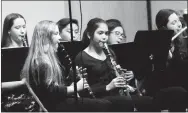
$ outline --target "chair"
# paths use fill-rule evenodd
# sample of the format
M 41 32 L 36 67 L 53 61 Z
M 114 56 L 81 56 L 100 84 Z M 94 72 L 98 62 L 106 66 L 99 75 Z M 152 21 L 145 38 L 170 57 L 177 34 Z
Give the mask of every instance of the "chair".
M 47 110 L 41 102 L 34 92 L 30 86 L 27 81 L 25 81 L 25 85 L 26 85 L 30 93 L 34 98 L 39 105 L 40 107 L 40 111 L 49 112 Z
M 40 112 L 44 111 L 45 112 L 49 112 L 47 110 L 36 95 L 26 80 L 25 79 L 20 81 L 14 81 L 8 82 L 4 83 L 6 82 L 2 83 L 3 88 L 2 86 L 2 93 L 4 89 L 5 90 L 10 90 L 8 91 L 13 90 L 15 90 L 13 89 L 19 88 L 26 85 L 26 86 L 29 91 L 29 92 L 32 96 L 39 106 L 40 107 L 39 110 Z

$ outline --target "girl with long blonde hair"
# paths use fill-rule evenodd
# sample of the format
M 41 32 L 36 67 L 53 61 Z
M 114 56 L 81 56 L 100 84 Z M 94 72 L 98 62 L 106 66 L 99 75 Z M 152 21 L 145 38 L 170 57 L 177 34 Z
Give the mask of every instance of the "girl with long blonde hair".
M 65 82 L 64 78 L 65 74 L 64 72 L 64 68 L 60 63 L 57 57 L 56 53 L 58 49 L 59 38 L 60 39 L 58 26 L 53 22 L 51 21 L 45 20 L 38 23 L 35 28 L 34 31 L 30 48 L 27 58 L 22 71 L 22 77 L 25 77 L 41 101 L 47 109 L 49 111 L 95 111 L 99 110 L 102 111 L 106 111 L 108 107 L 109 102 L 107 101 L 103 101 L 101 105 L 97 103 L 101 103 L 101 100 L 87 99 L 86 98 L 82 99 L 83 104 L 79 102 L 81 102 L 81 100 L 78 100 L 78 105 L 74 104 L 75 102 L 74 98 L 68 98 L 69 95 L 73 94 L 74 90 L 74 89 L 73 85 L 67 86 L 66 87 L 64 82 Z M 77 87 L 78 91 L 80 91 L 88 87 L 88 84 L 85 84 L 85 78 L 81 78 L 77 83 Z M 79 72 L 85 75 L 87 74 L 84 69 L 79 68 L 83 72 Z

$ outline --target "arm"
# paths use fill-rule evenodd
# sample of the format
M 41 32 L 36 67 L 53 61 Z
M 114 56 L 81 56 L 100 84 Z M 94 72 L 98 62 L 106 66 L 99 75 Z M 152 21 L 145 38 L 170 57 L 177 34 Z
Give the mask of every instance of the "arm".
M 62 84 L 56 85 L 52 83 L 50 84 L 48 84 L 46 78 L 47 80 L 47 74 L 50 74 L 50 65 L 47 63 L 41 62 L 39 62 L 43 60 L 37 60 L 39 61 L 38 64 L 35 65 L 36 69 L 35 67 L 35 74 L 30 74 L 30 80 L 29 78 L 31 86 L 34 85 L 36 89 L 37 89 L 40 94 L 40 92 L 44 93 L 44 92 L 46 93 L 42 95 L 44 95 L 57 98 L 57 99 L 61 97 L 61 98 L 65 98 L 67 94 L 67 87 Z M 53 75 L 52 75 L 50 76 L 55 76 Z
M 53 96 L 58 95 L 65 96 L 70 95 L 74 93 L 74 86 L 72 85 L 68 86 L 62 85 L 57 86 L 52 84 L 48 86 L 49 85 L 45 82 L 46 76 L 49 70 L 49 65 L 47 64 L 40 64 L 39 69 L 41 70 L 38 70 L 40 77 L 40 82 L 43 87 L 44 85 L 45 91 L 46 89 L 49 93 L 50 94 L 55 95 Z M 81 79 L 77 82 L 77 87 L 78 91 L 83 90 L 83 88 L 84 88 L 88 85 L 86 85 L 83 87 L 83 85 L 85 81 L 85 79 L 83 78 Z
M 77 83 L 77 90 L 80 91 L 87 87 L 89 86 L 86 84 L 85 85 L 86 79 L 85 78 L 81 78 Z M 67 86 L 67 94 L 70 95 L 74 93 L 74 85 L 72 84 L 69 86 Z M 83 85 L 84 85 L 84 86 L 83 87 Z

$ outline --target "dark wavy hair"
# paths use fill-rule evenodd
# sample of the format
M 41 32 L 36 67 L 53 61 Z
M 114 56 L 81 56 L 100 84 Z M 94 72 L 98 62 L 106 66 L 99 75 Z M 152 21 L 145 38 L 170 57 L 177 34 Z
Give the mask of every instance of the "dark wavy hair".
M 91 38 L 92 39 L 93 39 L 94 33 L 99 26 L 99 23 L 106 23 L 105 20 L 104 20 L 100 18 L 95 18 L 91 19 L 88 23 L 86 28 L 83 34 L 82 42 L 83 42 L 84 47 L 87 47 L 88 46 L 90 42 L 90 37 L 89 39 L 88 34 Z
M 106 24 L 107 22 L 109 32 L 113 31 L 116 27 L 122 27 L 124 32 L 124 29 L 120 21 L 116 19 L 108 19 L 110 20 L 106 20 Z
M 174 13 L 178 15 L 177 12 L 171 9 L 162 9 L 157 13 L 155 21 L 156 23 L 157 28 L 159 29 L 163 29 L 167 27 L 167 24 L 169 20 L 168 19 L 170 15 Z
M 68 18 L 62 18 L 64 19 L 60 19 L 57 23 L 59 30 L 60 34 L 62 32 L 62 28 L 63 30 L 69 23 L 70 25 L 70 19 Z M 78 24 L 78 20 L 74 19 L 72 19 L 72 23 L 77 24 L 75 25 L 80 26 Z

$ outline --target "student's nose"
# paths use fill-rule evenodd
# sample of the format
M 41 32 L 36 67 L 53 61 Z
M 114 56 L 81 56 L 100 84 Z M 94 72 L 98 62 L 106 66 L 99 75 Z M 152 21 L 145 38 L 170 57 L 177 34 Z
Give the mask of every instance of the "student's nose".
M 62 39 L 60 35 L 59 36 L 58 34 L 57 39 L 58 44 L 60 41 L 60 39 Z
M 119 37 L 120 40 L 123 40 L 123 36 L 121 34 Z
M 25 33 L 25 29 L 21 27 L 20 30 L 21 34 L 24 34 Z
M 107 41 L 108 40 L 108 36 L 105 34 L 103 34 L 102 37 L 102 41 Z
M 73 33 L 73 40 L 75 40 L 76 36 L 74 32 Z
M 76 33 L 75 31 L 74 36 L 75 37 L 73 37 L 75 41 L 80 41 L 80 37 L 79 33 Z

